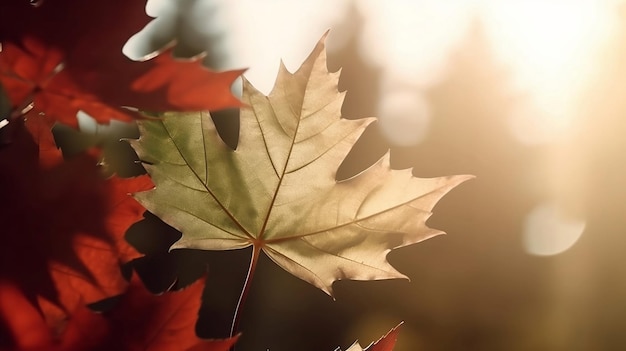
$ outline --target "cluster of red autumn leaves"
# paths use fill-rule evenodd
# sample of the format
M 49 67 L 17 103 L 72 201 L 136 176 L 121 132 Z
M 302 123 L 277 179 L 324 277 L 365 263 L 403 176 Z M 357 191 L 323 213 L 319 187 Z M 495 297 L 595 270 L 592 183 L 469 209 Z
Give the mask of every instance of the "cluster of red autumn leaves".
M 149 293 L 135 274 L 124 277 L 120 266 L 141 255 L 123 239 L 126 229 L 142 218 L 144 209 L 128 194 L 152 188 L 152 184 L 147 176 L 124 178 L 116 176 L 105 178 L 98 166 L 99 150 L 93 150 L 66 160 L 57 147 L 50 128 L 56 123 L 77 127 L 77 111 L 83 111 L 102 124 L 114 119 L 128 121 L 138 117 L 133 111 L 212 110 L 239 106 L 239 101 L 230 93 L 230 85 L 243 71 L 213 72 L 196 61 L 176 60 L 168 50 L 145 62 L 133 62 L 122 54 L 122 47 L 129 37 L 143 28 L 151 19 L 145 15 L 146 0 L 49 0 L 33 2 L 28 0 L 1 0 L 0 7 L 0 86 L 9 103 L 0 118 L 9 122 L 0 132 L 0 350 L 179 350 L 228 351 L 237 339 L 205 341 L 195 336 L 195 325 L 203 287 L 202 279 L 182 291 L 155 296 Z M 111 297 L 116 297 L 112 308 L 96 314 L 88 305 L 102 301 L 112 302 Z M 375 348 L 390 351 L 393 345 L 383 339 Z
M 0 130 L 2 141 L 0 148 L 0 232 L 0 350 L 228 350 L 235 340 L 205 342 L 195 336 L 195 326 L 203 285 L 202 280 L 180 292 L 156 296 L 149 294 L 135 275 L 127 280 L 122 274 L 120 266 L 141 255 L 123 239 L 128 226 L 141 219 L 144 209 L 128 194 L 153 187 L 147 176 L 131 178 L 110 177 L 106 179 L 97 165 L 99 158 L 97 149 L 65 160 L 57 148 L 51 130 L 55 122 L 77 127 L 77 111 L 84 111 L 102 124 L 114 119 L 127 121 L 137 117 L 123 105 L 150 111 L 173 110 L 209 110 L 238 106 L 239 102 L 230 92 L 229 87 L 241 71 L 217 73 L 204 68 L 200 62 L 175 60 L 169 51 L 145 62 L 133 62 L 122 54 L 122 47 L 129 37 L 143 28 L 150 19 L 145 13 L 145 0 L 119 1 L 50 0 L 33 4 L 27 0 L 3 0 L 0 6 L 0 83 L 10 105 L 2 115 L 9 123 Z M 97 315 L 87 305 L 115 296 L 118 300 L 111 309 Z

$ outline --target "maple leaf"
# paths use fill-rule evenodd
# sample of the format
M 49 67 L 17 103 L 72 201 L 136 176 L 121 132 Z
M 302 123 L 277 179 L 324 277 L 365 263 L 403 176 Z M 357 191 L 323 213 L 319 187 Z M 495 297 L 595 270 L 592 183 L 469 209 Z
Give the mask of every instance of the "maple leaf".
M 65 66 L 60 52 L 56 49 L 47 47 L 43 44 L 31 38 L 25 38 L 21 47 L 10 43 L 3 45 L 0 54 L 0 82 L 4 87 L 14 109 L 18 110 L 27 106 L 32 102 L 35 111 L 43 113 L 52 120 L 73 126 L 77 125 L 76 114 L 80 109 L 97 117 L 100 121 L 105 122 L 111 119 L 130 120 L 128 112 L 123 111 L 114 105 L 110 106 L 88 91 L 81 88 L 72 78 Z
M 237 340 L 237 337 L 220 340 L 202 340 L 195 335 L 195 321 L 200 304 L 204 279 L 200 280 L 182 291 L 168 293 L 158 296 L 148 293 L 138 279 L 133 278 L 128 290 L 111 310 L 100 314 L 96 314 L 83 305 L 78 305 L 68 319 L 62 333 L 55 334 L 49 329 L 39 313 L 14 286 L 0 283 L 0 320 L 6 323 L 12 342 L 8 349 L 0 347 L 2 351 L 15 350 L 94 351 L 103 350 L 137 351 L 141 350 L 162 351 L 228 351 Z
M 364 349 L 356 342 L 349 348 L 345 351 L 392 351 L 396 343 L 400 328 L 402 322 L 378 340 L 374 342 Z
M 123 240 L 123 236 L 128 227 L 142 217 L 143 207 L 127 194 L 153 186 L 147 176 L 128 179 L 117 178 L 103 179 L 96 164 L 97 158 L 87 154 L 64 160 L 53 139 L 49 121 L 36 114 L 28 114 L 25 120 L 16 121 L 3 129 L 10 133 L 11 144 L 0 147 L 0 192 L 3 196 L 0 205 L 0 221 L 2 225 L 0 253 L 0 280 L 14 284 L 23 292 L 30 302 L 42 311 L 51 324 L 64 318 L 66 313 L 82 301 L 91 302 L 123 292 L 128 284 L 120 273 L 120 264 L 132 259 L 139 254 Z
M 230 85 L 243 71 L 214 72 L 201 65 L 200 56 L 185 61 L 174 58 L 170 49 L 159 55 L 160 50 L 148 56 L 155 58 L 142 62 L 134 62 L 122 54 L 122 47 L 128 38 L 148 23 L 144 0 L 122 0 L 100 1 L 65 0 L 49 1 L 35 8 L 22 0 L 10 0 L 0 3 L 0 40 L 2 47 L 0 54 L 0 84 L 5 86 L 14 108 L 19 109 L 33 101 L 35 109 L 64 124 L 76 126 L 76 112 L 83 110 L 100 122 L 106 122 L 112 119 L 129 120 L 133 114 L 120 106 L 129 106 L 151 111 L 164 110 L 213 110 L 237 106 L 241 103 L 230 93 Z M 116 24 L 111 26 L 113 18 Z
M 220 139 L 208 113 L 166 113 L 160 121 L 139 121 L 141 138 L 131 142 L 156 186 L 153 190 L 136 194 L 137 200 L 150 211 L 181 232 L 183 237 L 171 247 L 210 250 L 225 250 L 254 247 L 251 271 L 261 251 L 287 271 L 332 295 L 332 282 L 342 279 L 365 280 L 407 278 L 386 262 L 386 255 L 392 249 L 415 243 L 442 233 L 425 225 L 435 203 L 451 189 L 472 176 L 454 176 L 425 179 L 413 177 L 410 170 L 390 170 L 388 154 L 371 168 L 348 180 L 337 182 L 335 176 L 337 168 L 372 118 L 356 120 L 341 119 L 340 112 L 344 94 L 337 91 L 339 73 L 329 73 L 326 66 L 326 53 L 322 39 L 294 75 L 281 66 L 274 90 L 266 97 L 244 80 L 243 102 L 247 104 L 241 111 L 241 133 L 237 150 L 230 149 Z

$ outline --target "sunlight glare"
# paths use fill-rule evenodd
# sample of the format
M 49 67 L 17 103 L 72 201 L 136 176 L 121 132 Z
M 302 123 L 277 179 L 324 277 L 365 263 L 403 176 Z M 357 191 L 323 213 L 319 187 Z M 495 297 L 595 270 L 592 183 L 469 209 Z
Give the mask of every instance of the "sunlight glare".
M 426 137 L 431 117 L 430 107 L 425 99 L 419 91 L 404 89 L 398 89 L 382 95 L 378 105 L 378 110 L 377 114 L 381 130 L 383 134 L 389 142 L 397 146 L 409 146 L 418 144 Z
M 533 113 L 514 112 L 512 123 L 513 135 L 522 136 L 522 142 L 537 143 L 554 141 L 568 131 L 577 109 L 577 100 L 588 81 L 599 50 L 609 37 L 615 24 L 614 1 L 582 0 L 503 1 L 499 0 L 485 0 L 481 9 L 481 15 L 493 44 L 495 53 L 504 64 L 512 70 L 514 87 L 534 105 L 531 109 Z
M 578 240 L 584 231 L 586 224 L 583 220 L 568 217 L 564 215 L 559 207 L 550 203 L 545 203 L 536 207 L 529 212 L 524 223 L 523 240 L 523 244 L 527 253 L 539 256 L 549 256 L 559 254 L 564 252 L 571 248 Z
M 360 52 L 365 61 L 381 72 L 379 113 L 386 114 L 388 102 L 398 98 L 398 89 L 407 89 L 406 94 L 422 94 L 445 79 L 451 56 L 462 45 L 474 20 L 479 20 L 500 65 L 510 72 L 510 78 L 505 78 L 505 86 L 512 86 L 517 99 L 508 117 L 511 134 L 524 144 L 537 144 L 558 142 L 567 136 L 575 125 L 583 91 L 587 89 L 601 50 L 612 37 L 619 22 L 618 5 L 623 5 L 625 0 L 423 0 L 391 2 L 372 0 L 355 1 L 307 0 L 296 2 L 285 0 L 243 0 L 236 2 L 224 0 L 198 0 L 185 13 L 196 25 L 196 29 L 210 39 L 209 56 L 216 59 L 211 62 L 212 68 L 218 70 L 249 67 L 245 75 L 262 93 L 268 93 L 273 85 L 281 57 L 289 70 L 293 70 L 303 61 L 313 45 L 327 29 L 332 28 L 328 41 L 329 51 L 340 47 L 362 27 L 357 39 Z M 158 17 L 146 29 L 131 39 L 124 49 L 126 54 L 136 59 L 150 52 L 150 41 L 166 41 L 173 31 L 179 14 L 174 0 L 149 0 L 147 8 L 149 15 Z M 424 128 L 415 130 L 414 141 L 421 140 Z M 157 34 L 156 27 L 161 27 L 166 34 Z M 356 20 L 347 17 L 358 15 Z M 402 144 L 409 139 L 402 137 Z M 413 105 L 422 104 L 416 100 Z
M 400 81 L 426 88 L 438 83 L 445 71 L 451 51 L 461 43 L 471 22 L 469 14 L 472 7 L 472 1 L 446 0 L 433 1 L 427 0 L 388 2 L 373 0 L 355 2 L 364 18 L 364 30 L 359 48 L 363 56 L 369 63 L 382 69 L 385 75 L 390 76 L 392 81 Z
M 339 25 L 346 15 L 349 3 L 330 0 L 304 0 L 296 2 L 285 0 L 268 0 L 264 1 L 248 0 L 233 2 L 220 0 L 213 3 L 214 11 L 220 12 L 217 17 L 224 19 L 228 25 L 218 29 L 211 23 L 203 22 L 205 31 L 227 30 L 228 40 L 220 40 L 221 50 L 229 54 L 228 68 L 239 67 L 250 67 L 245 73 L 246 78 L 258 89 L 265 94 L 269 93 L 274 84 L 281 59 L 290 71 L 297 69 L 304 60 L 324 32 Z M 328 51 L 341 46 L 340 42 L 347 40 L 349 35 L 348 31 L 332 30 L 327 40 Z M 219 9 L 215 4 L 222 5 Z

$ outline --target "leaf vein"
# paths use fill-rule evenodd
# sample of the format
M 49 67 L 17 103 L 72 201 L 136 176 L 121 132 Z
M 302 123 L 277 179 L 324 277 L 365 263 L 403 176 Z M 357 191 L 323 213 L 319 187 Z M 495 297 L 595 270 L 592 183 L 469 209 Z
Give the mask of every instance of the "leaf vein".
M 268 243 L 272 243 L 292 240 L 314 235 L 329 231 L 334 230 L 364 221 L 369 219 L 383 214 L 397 209 L 401 207 L 405 206 L 418 199 L 422 197 L 430 194 L 438 190 L 438 188 L 434 190 L 426 193 L 394 206 L 385 209 L 381 211 L 377 212 L 365 217 L 355 219 L 338 225 L 333 227 L 323 229 L 318 231 L 302 234 L 278 238 L 267 240 Z M 431 213 L 430 211 L 426 211 L 413 207 L 413 209 L 427 213 Z
M 198 180 L 203 184 L 205 189 L 208 194 L 210 194 L 220 207 L 234 223 L 237 226 L 241 229 L 244 234 L 250 238 L 254 238 L 252 236 L 225 206 L 209 188 L 206 184 L 204 184 L 199 176 L 195 170 L 191 166 L 176 141 L 173 137 L 166 125 L 162 122 L 161 122 L 168 136 L 172 141 L 178 152 L 185 162 L 187 167 Z

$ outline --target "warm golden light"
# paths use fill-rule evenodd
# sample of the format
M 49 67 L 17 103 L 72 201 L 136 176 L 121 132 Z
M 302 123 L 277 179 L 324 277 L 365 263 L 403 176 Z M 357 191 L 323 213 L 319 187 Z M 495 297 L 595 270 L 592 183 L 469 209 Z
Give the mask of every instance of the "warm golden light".
M 337 300 L 330 302 L 308 294 L 304 283 L 266 269 L 265 280 L 254 294 L 267 303 L 253 305 L 248 323 L 258 326 L 246 347 L 266 349 L 296 349 L 305 344 L 311 350 L 346 348 L 357 338 L 363 346 L 405 319 L 397 350 L 606 350 L 625 344 L 626 268 L 622 261 L 625 242 L 626 108 L 626 0 L 422 0 L 400 1 L 358 0 L 237 0 L 148 0 L 148 12 L 158 18 L 128 43 L 125 53 L 134 58 L 147 54 L 165 40 L 176 38 L 189 55 L 206 47 L 206 65 L 216 70 L 249 67 L 244 76 L 264 94 L 272 89 L 281 58 L 290 71 L 297 68 L 323 33 L 328 30 L 329 69 L 343 68 L 339 88 L 347 92 L 341 115 L 349 120 L 372 115 L 379 119 L 364 134 L 337 173 L 364 170 L 390 148 L 391 167 L 397 170 L 411 168 L 416 177 L 433 177 L 445 174 L 476 174 L 476 179 L 439 205 L 429 223 L 449 233 L 412 250 L 398 250 L 388 254 L 392 265 L 405 269 L 412 281 L 349 282 L 336 283 Z M 77 118 L 81 131 L 98 135 L 111 129 L 83 115 Z M 218 112 L 213 117 L 236 132 L 237 114 Z M 340 332 L 345 340 L 320 347 L 315 343 Z M 208 292 L 223 291 L 220 285 L 211 283 Z M 210 281 L 221 266 L 211 265 Z
M 491 37 L 495 53 L 507 67 L 511 70 L 516 88 L 528 96 L 529 104 L 514 112 L 511 118 L 512 131 L 521 141 L 529 143 L 549 142 L 559 138 L 567 131 L 577 110 L 577 98 L 588 82 L 592 67 L 596 62 L 600 50 L 611 33 L 616 21 L 614 8 L 617 1 L 577 0 L 579 1 L 549 0 L 547 1 L 485 1 L 481 7 L 481 16 L 487 28 L 487 33 Z
M 564 252 L 571 248 L 578 240 L 583 233 L 586 223 L 582 220 L 565 216 L 560 208 L 553 204 L 547 203 L 536 206 L 526 216 L 523 228 L 523 245 L 527 253 L 540 256 L 547 256 L 559 254 Z

